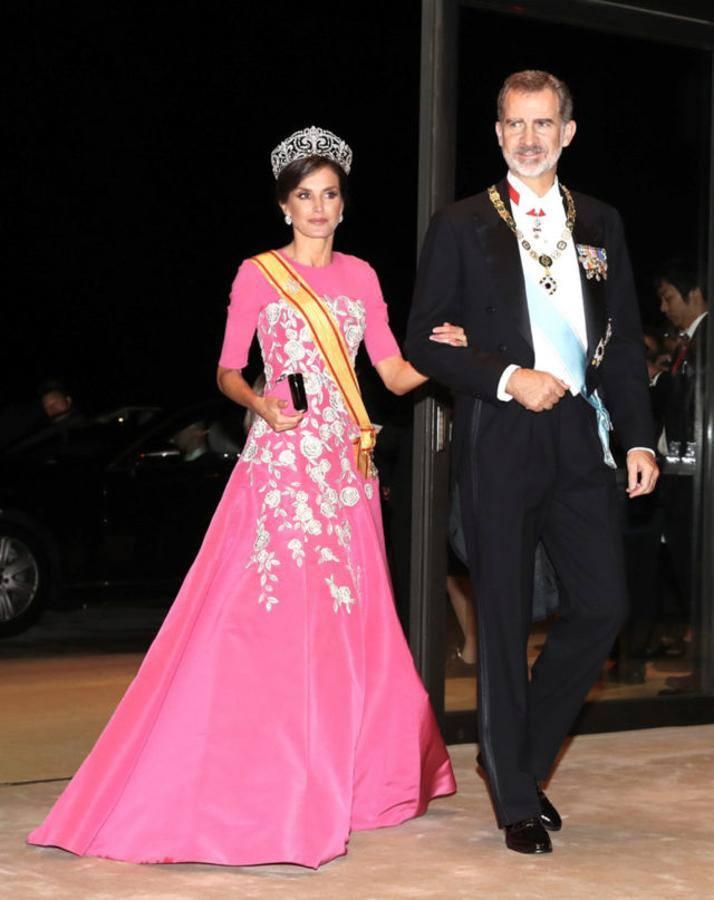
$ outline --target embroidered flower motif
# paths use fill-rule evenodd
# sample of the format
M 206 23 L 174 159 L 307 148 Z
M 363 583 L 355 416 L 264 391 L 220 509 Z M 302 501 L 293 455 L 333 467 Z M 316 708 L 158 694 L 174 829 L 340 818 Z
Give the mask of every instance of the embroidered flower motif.
M 315 435 L 307 434 L 301 439 L 300 450 L 304 456 L 313 461 L 322 455 L 323 449 L 322 443 Z
M 351 507 L 357 504 L 360 498 L 358 490 L 354 487 L 346 487 L 341 490 L 340 495 L 341 501 L 347 506 Z
M 374 491 L 373 492 L 373 487 L 371 482 L 365 482 L 364 487 L 365 494 L 368 500 L 372 499 Z
M 261 516 L 258 521 L 253 553 L 247 563 L 247 567 L 256 565 L 259 576 L 259 581 L 261 590 L 258 599 L 259 604 L 264 605 L 267 611 L 271 610 L 273 606 L 279 602 L 272 592 L 278 580 L 272 569 L 281 564 L 275 553 L 267 550 L 270 538 L 269 532 L 265 527 L 265 516 Z
M 264 527 L 265 516 L 260 518 L 258 524 L 258 528 L 254 544 L 254 550 L 256 554 L 265 548 L 269 542 L 269 534 Z
M 330 562 L 340 562 L 339 557 L 328 547 L 317 547 L 319 555 L 318 558 L 318 564 L 324 564 Z
M 321 380 L 320 376 L 313 372 L 304 373 L 304 386 L 306 395 L 311 396 L 315 396 L 321 392 Z
M 281 495 L 279 490 L 270 490 L 266 495 L 264 499 L 265 504 L 273 510 L 280 503 Z
M 294 467 L 296 460 L 294 452 L 291 449 L 281 450 L 278 456 L 278 462 L 281 466 L 290 467 Z
M 297 503 L 295 509 L 295 516 L 297 520 L 303 523 L 308 522 L 312 517 L 312 513 L 308 505 L 304 503 Z
M 274 302 L 267 305 L 264 310 L 268 322 L 270 326 L 275 326 L 279 320 L 281 311 L 281 304 Z
M 350 590 L 348 586 L 340 586 L 335 583 L 334 576 L 329 576 L 325 581 L 329 588 L 333 601 L 333 611 L 338 612 L 340 608 L 344 607 L 349 614 L 355 601 Z
M 302 566 L 305 554 L 302 543 L 299 539 L 295 538 L 288 542 L 288 549 L 291 551 L 293 559 L 300 568 Z
M 285 351 L 290 359 L 294 361 L 301 360 L 305 355 L 305 349 L 297 340 L 287 341 L 284 347 Z
M 360 343 L 363 335 L 363 330 L 357 325 L 349 325 L 345 331 L 345 337 L 350 348 L 358 349 Z

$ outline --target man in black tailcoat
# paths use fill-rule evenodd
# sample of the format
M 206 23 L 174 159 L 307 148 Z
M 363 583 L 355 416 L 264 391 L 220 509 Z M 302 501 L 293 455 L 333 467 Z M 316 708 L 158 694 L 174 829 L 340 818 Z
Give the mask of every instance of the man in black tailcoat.
M 498 97 L 497 135 L 509 170 L 507 178 L 486 192 L 451 205 L 434 216 L 422 251 L 406 345 L 408 357 L 416 367 L 455 392 L 455 457 L 478 620 L 478 677 L 479 761 L 485 769 L 496 815 L 510 849 L 530 854 L 551 851 L 548 831 L 560 828 L 561 819 L 540 788 L 587 693 L 596 680 L 625 615 L 626 602 L 614 467 L 609 448 L 610 419 L 627 454 L 629 498 L 652 492 L 658 474 L 641 327 L 621 221 L 616 211 L 595 199 L 569 191 L 555 178 L 560 153 L 573 139 L 572 99 L 566 85 L 548 73 L 528 70 L 508 77 Z M 555 567 L 561 588 L 561 609 L 529 679 L 527 661 L 535 546 L 541 539 Z M 451 348 L 428 340 L 433 325 L 447 320 L 464 325 L 469 348 Z
M 676 259 L 662 263 L 654 280 L 661 311 L 678 337 L 669 370 L 655 375 L 652 380 L 653 404 L 661 411 L 662 429 L 658 442 L 658 449 L 666 461 L 659 491 L 664 518 L 663 533 L 672 564 L 673 576 L 682 615 L 684 636 L 692 630 L 692 567 L 694 500 L 694 472 L 696 468 L 696 403 L 697 381 L 702 378 L 707 366 L 707 324 L 708 306 L 705 283 L 690 260 Z M 677 693 L 698 688 L 698 674 L 695 670 L 691 675 L 669 677 L 664 693 Z M 673 644 L 661 648 L 665 655 L 674 655 L 674 648 L 681 647 L 682 653 L 687 643 L 676 639 Z

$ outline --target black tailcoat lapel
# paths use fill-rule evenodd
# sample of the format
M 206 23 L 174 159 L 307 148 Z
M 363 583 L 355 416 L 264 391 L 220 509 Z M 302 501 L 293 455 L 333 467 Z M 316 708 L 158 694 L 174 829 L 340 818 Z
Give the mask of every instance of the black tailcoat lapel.
M 592 359 L 598 344 L 604 336 L 608 317 L 607 311 L 605 282 L 587 278 L 585 271 L 578 258 L 578 264 L 581 284 L 588 343 L 587 352 L 588 363 Z M 604 237 L 601 226 L 588 217 L 587 203 L 579 203 L 580 198 L 574 194 L 576 214 L 573 236 L 574 243 L 600 248 L 604 246 Z
M 517 238 L 499 215 L 486 195 L 487 212 L 485 218 L 475 217 L 474 220 L 485 257 L 487 270 L 493 274 L 494 282 L 499 292 L 499 300 L 505 304 L 519 331 L 528 345 L 533 349 L 533 341 L 528 310 L 525 282 L 523 274 Z M 506 178 L 497 184 L 497 188 L 506 207 L 511 210 Z

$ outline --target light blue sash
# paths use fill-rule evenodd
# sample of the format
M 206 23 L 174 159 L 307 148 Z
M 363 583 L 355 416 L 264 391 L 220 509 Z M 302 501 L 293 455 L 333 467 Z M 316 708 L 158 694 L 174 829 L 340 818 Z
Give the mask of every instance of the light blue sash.
M 611 419 L 607 410 L 596 391 L 588 395 L 585 383 L 587 364 L 586 350 L 568 322 L 549 301 L 540 287 L 527 274 L 525 278 L 529 313 L 531 320 L 545 335 L 559 355 L 575 381 L 581 395 L 589 402 L 596 412 L 598 433 L 602 445 L 605 463 L 612 468 L 617 468 L 609 444 L 609 433 L 612 429 Z

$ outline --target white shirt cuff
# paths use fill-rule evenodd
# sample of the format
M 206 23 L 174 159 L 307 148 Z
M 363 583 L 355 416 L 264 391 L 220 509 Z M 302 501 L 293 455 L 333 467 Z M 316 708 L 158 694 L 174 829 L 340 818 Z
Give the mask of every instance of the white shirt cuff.
M 628 454 L 633 451 L 638 450 L 644 451 L 650 453 L 654 458 L 656 455 L 655 451 L 651 448 L 647 447 L 631 447 L 627 452 Z
M 497 389 L 497 399 L 504 402 L 508 402 L 513 399 L 512 395 L 508 394 L 505 389 L 512 373 L 521 367 L 515 364 L 509 364 L 503 372 L 500 378 Z

